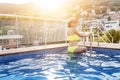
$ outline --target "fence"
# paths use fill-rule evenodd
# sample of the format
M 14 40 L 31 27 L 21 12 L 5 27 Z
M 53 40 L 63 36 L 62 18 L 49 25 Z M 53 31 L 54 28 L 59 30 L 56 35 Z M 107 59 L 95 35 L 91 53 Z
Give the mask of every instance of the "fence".
M 66 38 L 66 37 L 65 33 L 66 35 L 65 27 L 66 29 L 66 24 L 65 20 L 55 19 L 44 18 L 32 17 L 21 16 L 13 15 L 7 15 L 1 14 L 0 17 L 0 35 L 3 37 L 0 37 L 0 41 L 1 45 L 5 45 L 4 46 L 9 44 L 12 39 L 13 41 L 13 38 L 10 37 L 11 36 L 18 35 L 24 36 L 20 38 L 14 37 L 14 40 L 13 42 L 15 42 L 18 46 L 18 44 L 22 46 L 25 45 L 23 46 L 44 45 L 48 44 L 53 43 L 65 42 Z M 12 30 L 14 34 L 10 35 L 9 34 L 9 33 L 11 31 L 12 33 Z M 8 36 L 8 38 L 4 38 L 7 34 L 7 36 L 9 35 L 9 38 Z
M 21 47 L 25 46 L 25 47 L 37 45 L 44 45 L 56 43 L 65 43 L 67 35 L 66 36 L 67 29 L 66 20 L 58 19 L 42 18 L 36 17 L 20 16 L 16 15 L 12 15 L 0 14 L 0 49 L 2 44 L 3 49 L 4 48 L 17 47 Z M 83 21 L 83 20 L 79 22 L 79 25 L 78 30 L 82 31 L 83 32 L 89 31 L 91 26 L 89 21 Z M 99 24 L 99 23 L 93 21 L 93 22 L 98 25 L 94 27 L 102 28 L 101 27 Z M 96 32 L 98 32 L 97 37 L 98 45 L 99 43 L 99 31 Z M 83 40 L 85 45 L 85 39 L 81 39 Z M 86 41 L 88 41 L 87 39 Z

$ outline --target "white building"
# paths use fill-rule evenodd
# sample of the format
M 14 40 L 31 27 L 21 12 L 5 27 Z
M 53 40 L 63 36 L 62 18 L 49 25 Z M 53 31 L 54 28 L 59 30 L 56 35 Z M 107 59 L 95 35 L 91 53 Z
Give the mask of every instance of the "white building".
M 119 24 L 119 20 L 114 20 L 110 21 L 105 21 L 104 23 L 104 27 L 105 31 L 107 31 L 111 29 L 120 30 Z

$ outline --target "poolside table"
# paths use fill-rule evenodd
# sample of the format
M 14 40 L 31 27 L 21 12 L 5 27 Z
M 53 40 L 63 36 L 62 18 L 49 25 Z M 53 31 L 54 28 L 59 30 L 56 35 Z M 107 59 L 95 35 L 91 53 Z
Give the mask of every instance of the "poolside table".
M 0 38 L 0 40 L 9 40 L 9 45 L 5 47 L 7 47 L 7 48 L 10 47 L 15 47 L 15 46 L 14 43 L 15 45 L 14 40 L 17 40 L 16 46 L 18 49 L 18 39 L 20 39 L 24 37 L 21 35 L 1 35 Z M 4 47 L 6 46 L 2 46 Z
M 1 37 L 0 35 L 0 39 L 20 39 L 24 37 L 21 35 L 2 35 Z

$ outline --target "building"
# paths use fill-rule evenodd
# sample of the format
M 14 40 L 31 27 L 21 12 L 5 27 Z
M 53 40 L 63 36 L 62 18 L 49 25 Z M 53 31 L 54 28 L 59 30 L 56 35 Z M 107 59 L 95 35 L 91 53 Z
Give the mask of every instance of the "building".
M 104 23 L 104 27 L 105 31 L 107 31 L 111 29 L 120 30 L 119 23 L 119 21 L 117 20 L 112 20 L 110 21 L 105 21 Z

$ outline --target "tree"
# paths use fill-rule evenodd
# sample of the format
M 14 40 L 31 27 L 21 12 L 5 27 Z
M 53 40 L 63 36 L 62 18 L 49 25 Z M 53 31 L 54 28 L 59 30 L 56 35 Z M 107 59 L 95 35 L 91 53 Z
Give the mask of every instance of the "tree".
M 6 35 L 8 30 L 15 30 L 15 26 L 3 26 L 2 32 L 5 36 Z
M 118 33 L 119 43 L 120 41 L 120 30 L 117 31 Z
M 120 40 L 120 30 L 119 31 L 116 31 L 116 30 L 112 29 L 106 32 L 106 35 L 107 37 L 103 36 L 104 39 L 106 42 L 109 42 L 109 40 L 112 41 L 112 37 L 113 37 L 113 43 L 119 43 Z M 110 36 L 110 34 L 112 35 Z M 108 39 L 107 38 L 108 37 Z M 112 37 L 111 37 L 112 36 Z M 108 39 L 109 39 L 109 40 Z

